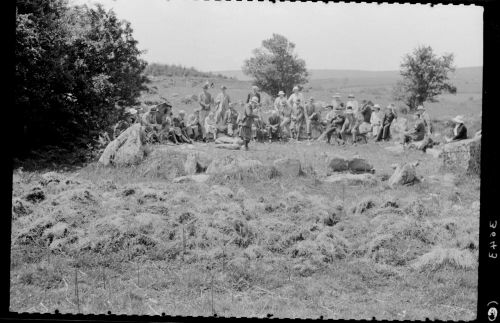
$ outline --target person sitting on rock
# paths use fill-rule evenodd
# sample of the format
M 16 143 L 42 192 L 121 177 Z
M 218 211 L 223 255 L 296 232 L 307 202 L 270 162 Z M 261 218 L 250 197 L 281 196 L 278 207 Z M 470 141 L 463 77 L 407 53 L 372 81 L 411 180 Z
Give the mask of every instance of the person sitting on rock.
M 173 123 L 171 114 L 168 114 L 163 117 L 163 120 L 161 125 L 161 129 L 159 132 L 159 142 L 162 143 L 166 143 L 170 140 L 171 141 L 175 144 L 179 144 L 173 127 Z
M 461 115 L 459 115 L 454 118 L 451 120 L 455 122 L 455 126 L 453 130 L 453 137 L 449 138 L 450 137 L 445 137 L 446 142 L 450 142 L 457 141 L 467 139 L 467 129 L 465 125 L 464 124 L 464 117 Z
M 348 134 L 351 134 L 353 139 L 353 143 L 356 143 L 357 127 L 359 127 L 359 123 L 357 121 L 354 113 L 353 108 L 350 104 L 348 104 L 345 113 L 345 118 L 344 122 L 340 131 L 340 134 L 344 145 L 346 143 Z
M 280 130 L 281 119 L 277 110 L 272 110 L 271 115 L 268 120 L 268 124 L 267 129 L 269 141 L 270 143 L 274 140 L 281 140 L 280 135 L 281 137 Z
M 141 123 L 144 127 L 145 137 L 146 142 L 151 143 L 160 142 L 160 137 L 159 135 L 162 128 L 162 122 L 159 118 L 158 110 L 156 107 L 152 107 L 149 111 L 143 114 L 141 121 Z
M 176 138 L 176 141 L 183 143 L 190 143 L 191 145 L 192 141 L 183 133 L 182 129 L 182 125 L 181 121 L 179 117 L 173 117 L 172 120 L 172 126 L 173 134 Z
M 115 139 L 124 131 L 128 128 L 134 123 L 138 121 L 137 114 L 137 110 L 136 110 L 132 108 L 127 111 L 125 115 L 125 120 L 120 120 L 113 128 L 113 139 Z
M 208 115 L 205 119 L 204 125 L 207 136 L 210 135 L 212 136 L 214 140 L 217 139 L 217 130 L 215 116 L 213 112 L 214 111 L 210 111 Z M 208 140 L 208 136 L 206 139 Z
M 420 118 L 423 120 L 425 128 L 426 128 L 426 135 L 430 137 L 432 133 L 432 125 L 430 117 L 428 113 L 424 107 L 422 106 L 424 105 L 420 105 L 417 107 L 417 111 L 420 111 L 421 115 Z
M 336 107 L 330 106 L 328 107 L 331 109 L 326 116 L 326 122 L 327 120 L 326 128 L 325 132 L 317 140 L 322 140 L 325 136 L 327 139 L 327 143 L 330 144 L 332 136 L 338 141 L 342 127 L 345 121 L 345 117 L 342 112 L 342 108 L 338 104 Z
M 386 110 L 382 119 L 382 125 L 377 136 L 376 141 L 378 142 L 382 140 L 386 141 L 390 139 L 390 127 L 393 120 L 397 118 L 397 115 L 395 111 L 395 107 L 392 103 L 390 105 L 386 107 Z
M 235 103 L 231 103 L 229 106 L 228 110 L 226 112 L 225 117 L 227 129 L 227 133 L 229 136 L 233 136 L 237 133 L 238 125 L 237 121 L 238 117 L 238 113 L 235 108 Z
M 178 117 L 181 131 L 182 133 L 185 137 L 190 139 L 190 135 L 188 133 L 188 129 L 187 124 L 185 118 L 185 112 L 184 110 L 180 110 L 178 113 Z
M 408 131 L 403 133 L 402 142 L 403 146 L 404 145 L 413 141 L 419 141 L 423 140 L 426 134 L 425 124 L 421 117 L 421 112 L 417 110 L 415 114 L 415 117 L 416 121 L 413 128 L 412 129 Z

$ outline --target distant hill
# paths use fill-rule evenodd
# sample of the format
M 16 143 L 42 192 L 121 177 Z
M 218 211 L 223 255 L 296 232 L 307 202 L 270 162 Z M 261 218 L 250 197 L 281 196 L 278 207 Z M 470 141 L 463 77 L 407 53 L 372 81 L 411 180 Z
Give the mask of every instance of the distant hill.
M 198 70 L 193 67 L 187 67 L 180 65 L 175 65 L 156 63 L 149 63 L 146 67 L 144 71 L 144 75 L 175 77 L 173 76 L 182 77 L 193 77 L 216 78 L 221 78 L 226 79 L 230 77 L 220 74 L 221 73 L 203 72 Z
M 357 85 L 361 86 L 388 85 L 394 85 L 400 78 L 399 71 L 374 71 L 352 70 L 313 69 L 308 71 L 310 72 L 310 83 L 317 84 L 324 82 L 335 84 L 339 86 L 348 86 Z M 455 73 L 451 77 L 452 81 L 461 92 L 480 92 L 482 88 L 482 67 L 464 67 L 457 68 Z M 213 72 L 225 76 L 235 78 L 242 81 L 247 81 L 252 80 L 241 71 L 235 70 L 229 71 L 221 71 Z

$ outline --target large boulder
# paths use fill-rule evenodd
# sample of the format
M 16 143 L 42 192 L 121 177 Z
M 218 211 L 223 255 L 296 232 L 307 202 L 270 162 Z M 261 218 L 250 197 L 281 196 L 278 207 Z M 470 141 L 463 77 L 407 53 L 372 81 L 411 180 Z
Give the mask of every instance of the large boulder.
M 471 173 L 480 174 L 481 137 L 476 137 L 476 138 L 457 141 L 445 144 L 443 147 L 441 155 L 442 161 L 442 165 L 445 169 L 456 170 L 467 173 Z
M 117 138 L 108 144 L 108 145 L 101 156 L 99 162 L 106 166 L 111 165 L 124 166 L 138 163 L 143 159 L 144 155 L 142 128 L 140 124 L 136 123 L 128 128 Z
M 442 150 L 437 148 L 427 148 L 425 152 L 430 155 L 434 157 L 435 158 L 439 158 L 441 156 L 442 152 Z
M 389 186 L 394 187 L 400 185 L 411 185 L 419 181 L 416 172 L 416 168 L 419 163 L 414 161 L 413 163 L 407 163 L 394 165 L 395 170 L 393 174 L 389 179 Z
M 217 158 L 212 161 L 206 170 L 206 174 L 228 174 L 235 173 L 239 171 L 247 171 L 252 169 L 256 169 L 263 166 L 262 162 L 255 160 L 249 160 L 232 156 L 226 156 L 222 158 Z
M 327 163 L 327 176 L 337 172 L 365 173 L 373 173 L 374 171 L 373 166 L 368 162 L 364 159 L 356 157 L 352 158 L 346 158 L 338 156 L 334 156 L 329 159 Z
M 273 162 L 274 167 L 280 175 L 289 176 L 297 176 L 301 174 L 302 172 L 300 160 L 297 159 L 283 158 L 282 159 L 278 159 Z
M 215 142 L 216 145 L 221 144 L 230 144 L 243 145 L 244 142 L 243 141 L 241 138 L 237 137 L 221 136 L 216 139 Z
M 355 185 L 375 185 L 379 183 L 379 180 L 372 174 L 365 173 L 363 174 L 338 173 L 337 173 L 326 177 L 324 180 L 324 182 L 336 184 Z

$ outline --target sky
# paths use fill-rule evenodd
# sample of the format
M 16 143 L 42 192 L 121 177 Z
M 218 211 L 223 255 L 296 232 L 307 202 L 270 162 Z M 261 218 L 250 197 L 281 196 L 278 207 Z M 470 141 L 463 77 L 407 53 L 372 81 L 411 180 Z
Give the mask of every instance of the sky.
M 176 0 L 70 0 L 70 4 L 86 4 L 90 6 L 99 2 L 107 9 L 112 9 L 119 18 L 130 22 L 140 49 L 148 51 L 141 57 L 149 62 L 183 65 L 205 71 L 241 70 L 244 60 L 250 58 L 254 49 L 262 46 L 262 40 L 270 38 L 273 33 L 281 34 L 296 45 L 295 50 L 299 57 L 305 60 L 307 69 L 347 69 L 377 71 L 398 70 L 403 56 L 420 45 L 430 45 L 438 55 L 454 53 L 456 67 L 483 66 L 483 8 L 479 6 L 451 5 L 389 4 L 329 3 L 315 2 L 267 2 Z

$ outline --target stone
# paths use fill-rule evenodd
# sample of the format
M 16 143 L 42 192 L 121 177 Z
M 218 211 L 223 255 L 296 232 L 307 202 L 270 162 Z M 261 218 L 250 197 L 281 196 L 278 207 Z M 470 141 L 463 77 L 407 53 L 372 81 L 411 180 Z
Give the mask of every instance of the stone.
M 274 160 L 273 165 L 274 167 L 280 175 L 289 176 L 298 176 L 302 173 L 300 160 L 297 159 L 284 158 L 280 159 Z
M 13 200 L 12 204 L 12 208 L 13 214 L 17 215 L 18 217 L 20 216 L 24 216 L 30 214 L 32 211 L 28 204 L 29 203 L 24 202 L 20 199 L 17 198 Z
M 469 174 L 480 174 L 481 137 L 462 140 L 445 144 L 441 155 L 443 168 L 458 171 Z
M 348 170 L 348 160 L 345 159 L 341 157 L 333 156 L 335 157 L 331 157 L 328 161 L 327 170 L 328 175 L 329 175 L 334 172 L 343 172 Z
M 222 197 L 228 198 L 232 198 L 234 195 L 233 191 L 229 188 L 224 186 L 218 185 L 213 185 L 210 189 L 210 190 L 209 194 L 216 195 Z
M 379 183 L 379 180 L 372 174 L 365 173 L 363 174 L 338 173 L 333 175 L 327 176 L 324 180 L 324 182 L 329 183 L 337 184 L 352 185 L 375 185 Z
M 196 175 L 191 175 L 178 177 L 173 179 L 172 182 L 175 183 L 179 183 L 194 182 L 201 183 L 206 182 L 209 178 L 210 176 L 206 174 L 194 174 Z
M 46 186 L 52 183 L 58 184 L 65 181 L 66 178 L 62 175 L 56 172 L 48 172 L 40 176 L 42 177 L 41 178 L 40 183 L 42 186 Z
M 441 149 L 433 148 L 427 148 L 425 152 L 435 158 L 439 158 L 441 156 L 442 152 L 442 150 Z
M 360 158 L 353 158 L 348 161 L 348 168 L 350 172 L 355 173 L 373 173 L 374 171 L 373 166 L 364 159 Z
M 237 137 L 221 136 L 222 137 L 218 137 L 215 141 L 216 146 L 220 144 L 227 144 L 238 145 L 240 146 L 244 144 L 243 140 L 241 138 Z
M 235 150 L 239 150 L 241 149 L 241 145 L 237 144 L 216 144 L 215 147 L 221 149 Z
M 212 160 L 210 156 L 204 153 L 200 152 L 189 152 L 186 160 L 184 164 L 184 170 L 187 175 L 193 175 L 193 174 L 205 172 Z
M 439 175 L 431 175 L 427 178 L 430 182 L 434 184 L 439 185 L 446 187 L 451 188 L 455 187 L 456 177 L 454 174 L 450 173 L 445 173 L 447 174 Z
M 208 174 L 215 174 L 228 173 L 232 173 L 237 171 L 237 164 L 236 159 L 232 156 L 226 156 L 222 158 L 217 158 L 212 161 L 206 170 L 207 175 Z
M 392 153 L 397 154 L 402 154 L 404 151 L 404 146 L 399 144 L 394 146 L 385 147 L 385 149 Z
M 46 197 L 44 192 L 41 188 L 37 186 L 38 187 L 34 187 L 29 193 L 25 195 L 25 200 L 26 200 L 32 203 L 37 203 L 42 201 L 45 200 Z
M 135 164 L 141 161 L 144 157 L 143 137 L 141 124 L 135 123 L 124 131 L 120 136 L 108 144 L 101 156 L 99 162 L 106 166 L 110 165 L 125 166 Z
M 419 181 L 419 180 L 416 174 L 416 168 L 418 165 L 418 161 L 413 163 L 409 163 L 399 164 L 395 165 L 395 170 L 393 174 L 389 179 L 389 184 L 392 188 L 398 185 L 411 185 Z

